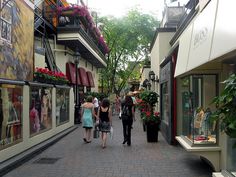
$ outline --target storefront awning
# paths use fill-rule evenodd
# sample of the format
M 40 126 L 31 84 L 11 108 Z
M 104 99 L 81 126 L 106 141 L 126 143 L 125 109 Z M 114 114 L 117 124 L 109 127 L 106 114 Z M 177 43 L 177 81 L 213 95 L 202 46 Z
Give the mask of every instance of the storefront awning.
M 89 71 L 87 71 L 87 75 L 90 87 L 95 87 L 94 80 L 91 72 Z
M 76 84 L 76 75 L 75 70 L 76 72 L 75 67 L 76 66 L 72 63 L 68 62 L 67 64 L 66 62 L 66 75 L 69 80 L 72 84 Z M 81 81 L 79 76 L 77 80 L 78 85 L 81 85 Z M 79 75 L 79 72 L 78 73 Z
M 80 67 L 79 67 L 78 71 L 79 69 L 79 75 L 81 82 L 82 86 L 90 87 L 88 86 L 90 86 L 89 83 L 88 79 L 87 74 L 84 68 Z

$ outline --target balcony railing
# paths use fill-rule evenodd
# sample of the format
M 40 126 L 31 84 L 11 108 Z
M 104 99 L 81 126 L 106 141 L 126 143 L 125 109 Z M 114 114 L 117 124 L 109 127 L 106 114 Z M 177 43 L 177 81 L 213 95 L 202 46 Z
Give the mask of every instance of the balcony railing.
M 51 23 L 55 27 L 65 28 L 74 27 L 80 27 L 86 35 L 86 36 L 100 51 L 104 56 L 109 51 L 108 47 L 103 38 L 101 34 L 99 29 L 96 26 L 91 15 L 90 14 L 88 10 L 85 6 L 72 5 L 68 3 L 65 3 L 65 0 L 45 0 L 44 9 L 44 18 Z
M 197 13 L 196 7 L 199 2 L 199 0 L 189 0 L 189 1 L 186 6 L 185 12 L 181 18 L 177 26 L 177 30 L 175 34 L 172 39 L 171 38 L 170 44 L 173 45 L 180 35 L 181 35 L 185 28 L 186 28 L 193 18 Z

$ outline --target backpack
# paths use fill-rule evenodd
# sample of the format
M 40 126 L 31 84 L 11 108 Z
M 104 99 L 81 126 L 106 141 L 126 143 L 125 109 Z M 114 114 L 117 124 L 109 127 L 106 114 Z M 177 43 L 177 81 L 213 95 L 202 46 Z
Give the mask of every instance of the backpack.
M 123 120 L 127 120 L 131 119 L 132 115 L 132 114 L 128 106 L 123 106 L 122 110 L 121 119 Z

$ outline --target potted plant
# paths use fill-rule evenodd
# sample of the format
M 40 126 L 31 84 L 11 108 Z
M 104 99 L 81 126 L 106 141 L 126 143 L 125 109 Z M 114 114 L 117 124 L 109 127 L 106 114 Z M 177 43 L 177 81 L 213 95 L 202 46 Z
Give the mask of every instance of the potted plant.
M 141 112 L 141 118 L 145 127 L 146 127 L 147 139 L 148 142 L 157 142 L 158 140 L 158 133 L 160 126 L 161 121 L 159 112 L 154 112 L 154 106 L 158 103 L 158 99 L 159 95 L 155 92 L 151 91 L 143 91 L 140 96 L 142 101 L 140 101 L 141 104 L 139 105 L 142 105 Z
M 215 103 L 217 108 L 215 112 L 211 115 L 211 120 L 214 121 L 219 121 L 221 128 L 228 136 L 232 138 L 236 138 L 236 75 L 234 74 L 232 74 L 228 79 L 223 82 L 224 85 L 225 83 L 225 86 L 221 94 L 213 99 L 213 103 Z
M 69 81 L 64 73 L 61 72 L 51 71 L 46 68 L 36 68 L 36 71 L 34 73 L 34 81 L 45 83 L 59 85 L 64 85 L 69 83 Z
M 153 113 L 149 111 L 145 111 L 147 112 L 142 112 L 142 118 L 143 122 L 145 122 L 147 138 L 148 143 L 149 142 L 157 142 L 158 140 L 158 132 L 160 128 L 161 119 L 160 118 L 160 113 L 158 112 L 153 112 Z

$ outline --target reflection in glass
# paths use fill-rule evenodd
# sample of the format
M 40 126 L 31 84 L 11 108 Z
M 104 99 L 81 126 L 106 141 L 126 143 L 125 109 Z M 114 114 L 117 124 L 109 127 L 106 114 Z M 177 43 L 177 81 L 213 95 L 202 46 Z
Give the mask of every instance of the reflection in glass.
M 22 136 L 22 105 L 23 91 L 22 86 L 10 85 L 2 84 L 0 88 L 0 149 L 2 149 L 9 146 L 14 144 L 19 141 L 17 140 L 21 140 Z
M 227 170 L 232 173 L 232 174 L 236 176 L 236 157 L 235 159 L 236 155 L 236 147 L 235 149 L 234 145 L 236 142 L 236 138 L 230 138 L 228 139 L 227 148 L 228 148 L 227 151 Z
M 56 91 L 56 124 L 57 126 L 68 121 L 69 121 L 69 89 L 59 88 Z
M 162 116 L 163 120 L 168 126 L 169 122 L 170 111 L 169 108 L 170 105 L 169 100 L 169 93 L 168 86 L 168 82 L 164 83 L 163 83 L 161 87 L 163 97 L 161 105 L 163 105 L 162 109 L 161 113 L 162 111 Z
M 40 133 L 39 132 L 46 129 L 50 129 L 52 126 L 52 101 L 51 97 L 52 93 L 52 88 L 48 88 L 36 86 L 32 86 L 31 88 L 30 105 L 30 109 L 29 113 L 30 117 L 30 134 Z

